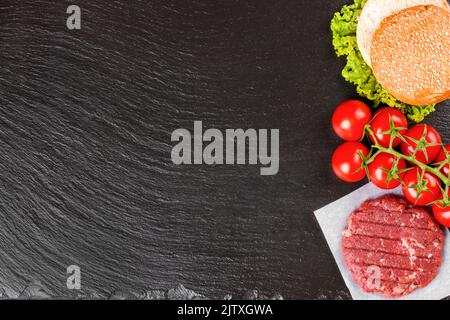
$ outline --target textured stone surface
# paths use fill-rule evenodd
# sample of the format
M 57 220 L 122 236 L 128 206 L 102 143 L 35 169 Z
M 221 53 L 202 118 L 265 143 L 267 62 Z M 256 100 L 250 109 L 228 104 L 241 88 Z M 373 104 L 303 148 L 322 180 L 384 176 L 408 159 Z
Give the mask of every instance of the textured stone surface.
M 165 298 L 180 283 L 199 296 L 216 298 L 272 296 L 279 294 L 285 298 L 350 298 L 312 213 L 316 209 L 346 194 L 358 186 L 337 182 L 330 169 L 330 156 L 338 142 L 330 128 L 331 111 L 344 99 L 356 96 L 353 88 L 339 78 L 343 61 L 334 56 L 330 43 L 329 20 L 343 2 L 319 0 L 233 1 L 92 1 L 82 0 L 72 1 L 82 7 L 82 31 L 68 31 L 65 26 L 67 2 L 53 0 L 1 0 L 0 9 L 0 276 L 1 296 L 47 295 L 59 297 L 121 298 L 134 295 L 151 299 Z M 177 127 L 191 128 L 194 120 L 202 120 L 206 128 L 280 128 L 280 174 L 272 177 L 260 177 L 258 166 L 174 166 L 170 159 L 170 135 Z M 74 292 L 66 290 L 66 267 L 73 264 L 81 266 L 82 291 Z M 429 119 L 449 140 L 448 125 L 450 115 L 447 104 Z M 46 287 L 44 291 L 35 286 L 37 282 Z

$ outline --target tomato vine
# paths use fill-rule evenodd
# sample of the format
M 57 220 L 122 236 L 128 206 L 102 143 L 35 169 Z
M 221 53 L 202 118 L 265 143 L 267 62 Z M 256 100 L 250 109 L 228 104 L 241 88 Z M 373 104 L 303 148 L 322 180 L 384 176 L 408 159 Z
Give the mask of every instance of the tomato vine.
M 363 160 L 362 167 L 366 172 L 368 176 L 368 165 L 381 153 L 386 153 L 394 156 L 396 160 L 391 169 L 384 169 L 388 177 L 387 183 L 394 178 L 404 184 L 401 177 L 402 174 L 414 168 L 398 169 L 398 162 L 402 159 L 415 166 L 421 169 L 421 175 L 418 179 L 418 184 L 407 188 L 414 188 L 418 195 L 427 190 L 427 181 L 424 177 L 426 172 L 431 173 L 440 179 L 442 183 L 440 187 L 442 194 L 442 198 L 432 202 L 438 204 L 443 207 L 450 207 L 449 191 L 450 189 L 450 172 L 447 177 L 441 170 L 446 166 L 450 166 L 450 152 L 444 147 L 445 159 L 440 162 L 432 164 L 426 164 L 416 159 L 415 155 L 420 151 L 427 155 L 427 148 L 438 144 L 427 142 L 426 137 L 427 133 L 425 129 L 420 140 L 415 140 L 410 137 L 405 137 L 400 132 L 406 128 L 396 127 L 391 118 L 390 123 L 390 129 L 382 134 L 390 135 L 390 142 L 388 147 L 384 147 L 379 144 L 375 134 L 371 127 L 370 123 L 366 124 L 364 131 L 364 135 L 372 138 L 372 145 L 369 154 L 365 157 L 361 153 L 360 156 Z M 406 143 L 408 139 L 416 144 L 415 152 L 411 155 L 406 155 L 398 151 L 394 148 L 393 143 L 397 138 Z

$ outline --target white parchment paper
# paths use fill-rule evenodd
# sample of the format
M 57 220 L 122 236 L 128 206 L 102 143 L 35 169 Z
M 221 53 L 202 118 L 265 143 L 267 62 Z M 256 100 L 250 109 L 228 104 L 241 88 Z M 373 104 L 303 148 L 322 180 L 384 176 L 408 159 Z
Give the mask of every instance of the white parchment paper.
M 353 299 L 358 300 L 388 300 L 384 296 L 372 293 L 367 293 L 361 289 L 359 285 L 353 280 L 353 276 L 348 270 L 342 254 L 341 243 L 342 245 L 342 233 L 346 226 L 349 215 L 361 205 L 365 200 L 379 197 L 385 194 L 396 194 L 401 195 L 401 188 L 388 191 L 378 188 L 370 183 L 338 200 L 316 211 L 315 215 L 338 266 L 340 271 Z M 446 239 L 444 245 L 442 265 L 436 277 L 427 287 L 416 290 L 406 296 L 396 299 L 429 300 L 442 299 L 450 295 L 450 243 L 447 228 L 446 230 Z

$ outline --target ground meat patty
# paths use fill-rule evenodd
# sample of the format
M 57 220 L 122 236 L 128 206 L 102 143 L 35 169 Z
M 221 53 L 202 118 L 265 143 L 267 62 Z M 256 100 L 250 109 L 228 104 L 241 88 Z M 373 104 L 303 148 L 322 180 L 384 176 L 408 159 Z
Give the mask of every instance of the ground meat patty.
M 343 234 L 343 253 L 347 264 L 356 282 L 367 292 L 380 293 L 388 297 L 397 297 L 406 295 L 418 288 L 427 286 L 435 277 L 441 264 L 444 233 L 427 208 L 413 206 L 406 199 L 391 195 L 372 200 L 365 201 L 350 217 L 347 227 Z

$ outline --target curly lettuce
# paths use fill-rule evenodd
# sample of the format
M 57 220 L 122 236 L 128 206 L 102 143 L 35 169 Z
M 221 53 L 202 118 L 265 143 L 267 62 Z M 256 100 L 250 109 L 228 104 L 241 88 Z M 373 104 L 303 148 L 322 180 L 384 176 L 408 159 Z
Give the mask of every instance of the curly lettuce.
M 331 29 L 333 37 L 333 45 L 336 52 L 337 56 L 346 56 L 347 62 L 341 74 L 345 80 L 355 85 L 358 94 L 374 102 L 374 106 L 377 107 L 382 104 L 385 104 L 398 109 L 406 115 L 411 121 L 420 122 L 424 120 L 426 116 L 435 111 L 435 105 L 421 106 L 414 106 L 401 102 L 384 89 L 376 79 L 371 69 L 365 62 L 358 48 L 356 35 L 358 18 L 367 0 L 355 0 L 353 4 L 344 6 L 341 11 L 336 13 L 331 22 Z

